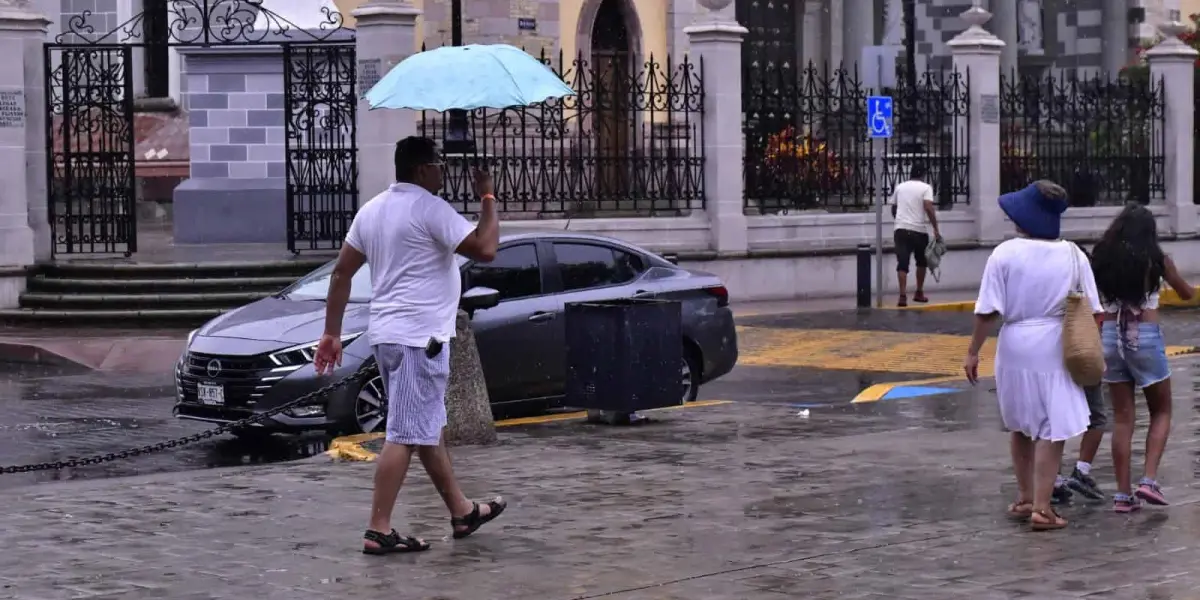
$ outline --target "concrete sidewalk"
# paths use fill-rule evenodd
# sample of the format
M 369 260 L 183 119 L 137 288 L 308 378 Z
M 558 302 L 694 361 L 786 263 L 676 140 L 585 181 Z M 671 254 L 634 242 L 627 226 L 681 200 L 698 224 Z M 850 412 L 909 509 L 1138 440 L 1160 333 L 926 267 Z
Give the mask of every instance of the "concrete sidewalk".
M 201 599 L 205 598 L 394 597 L 410 600 L 672 599 L 895 598 L 1189 598 L 1200 586 L 1200 542 L 1194 534 L 1200 507 L 1192 466 L 1200 420 L 1193 407 L 1194 362 L 1176 365 L 1176 423 L 1161 478 L 1174 505 L 1121 518 L 1103 505 L 1070 507 L 1064 513 L 1073 523 L 1067 531 L 1036 534 L 1004 518 L 1003 507 L 1013 494 L 1005 435 L 999 432 L 994 398 L 982 388 L 963 394 L 814 409 L 805 416 L 783 405 L 736 403 L 663 413 L 656 424 L 611 429 L 570 422 L 504 429 L 500 445 L 457 450 L 454 461 L 466 490 L 479 499 L 501 493 L 511 500 L 507 514 L 468 540 L 450 541 L 448 519 L 420 467 L 415 467 L 397 513 L 396 528 L 429 538 L 435 549 L 419 556 L 366 557 L 358 553 L 370 495 L 372 465 L 315 460 L 286 465 L 18 487 L 0 490 L 5 551 L 0 556 L 0 598 Z M 1111 490 L 1111 471 L 1104 451 L 1095 474 Z

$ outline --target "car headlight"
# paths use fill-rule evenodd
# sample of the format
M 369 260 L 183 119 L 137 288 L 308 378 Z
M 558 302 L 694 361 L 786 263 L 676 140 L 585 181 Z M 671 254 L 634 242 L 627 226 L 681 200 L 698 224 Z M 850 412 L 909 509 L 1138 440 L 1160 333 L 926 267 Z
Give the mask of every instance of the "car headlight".
M 313 362 L 319 340 L 283 349 L 268 355 L 272 362 L 278 366 L 298 366 L 308 364 Z M 343 347 L 347 345 L 362 335 L 363 332 L 342 335 L 341 340 Z

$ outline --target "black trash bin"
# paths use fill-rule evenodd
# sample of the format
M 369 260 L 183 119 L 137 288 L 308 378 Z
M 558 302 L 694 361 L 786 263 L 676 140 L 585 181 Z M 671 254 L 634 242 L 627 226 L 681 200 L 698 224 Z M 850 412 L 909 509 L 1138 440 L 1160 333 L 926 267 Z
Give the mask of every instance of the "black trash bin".
M 623 299 L 567 304 L 565 308 L 567 363 L 565 405 L 627 416 L 637 411 L 680 405 L 683 393 L 682 366 L 684 361 L 680 302 L 649 299 Z

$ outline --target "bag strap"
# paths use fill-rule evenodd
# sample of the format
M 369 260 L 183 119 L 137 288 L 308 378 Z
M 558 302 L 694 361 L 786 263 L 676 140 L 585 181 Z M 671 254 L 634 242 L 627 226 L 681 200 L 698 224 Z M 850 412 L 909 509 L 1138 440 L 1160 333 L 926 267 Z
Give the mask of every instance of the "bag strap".
M 1068 241 L 1072 255 L 1073 286 L 1072 290 L 1074 293 L 1082 295 L 1084 292 L 1082 282 L 1082 274 L 1080 266 L 1080 259 L 1083 251 L 1073 242 Z

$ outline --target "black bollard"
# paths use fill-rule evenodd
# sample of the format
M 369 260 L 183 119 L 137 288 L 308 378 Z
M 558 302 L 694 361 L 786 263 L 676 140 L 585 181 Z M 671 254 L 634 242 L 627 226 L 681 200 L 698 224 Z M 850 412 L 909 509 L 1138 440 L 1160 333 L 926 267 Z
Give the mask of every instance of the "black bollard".
M 858 244 L 857 249 L 857 306 L 860 308 L 868 308 L 872 306 L 872 297 L 871 270 L 873 254 L 872 246 L 868 244 Z

